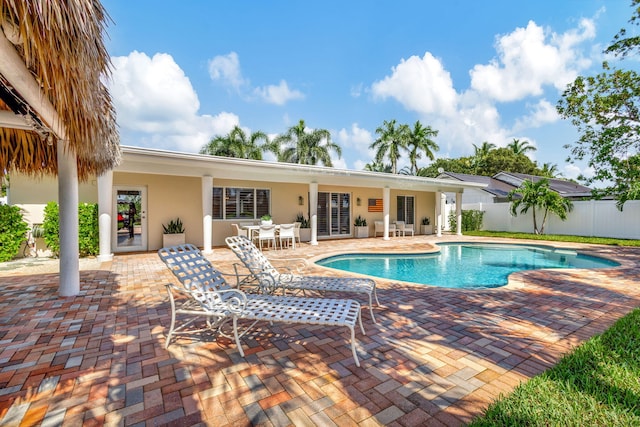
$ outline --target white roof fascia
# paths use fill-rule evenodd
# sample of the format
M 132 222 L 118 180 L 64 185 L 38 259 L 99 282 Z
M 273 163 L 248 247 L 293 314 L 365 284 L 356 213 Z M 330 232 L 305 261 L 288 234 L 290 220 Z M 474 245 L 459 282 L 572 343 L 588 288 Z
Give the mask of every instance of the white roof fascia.
M 476 183 L 465 183 L 458 180 L 430 178 L 384 173 L 338 169 L 331 167 L 305 165 L 277 162 L 240 159 L 129 146 L 121 146 L 123 162 L 113 170 L 116 172 L 143 173 L 153 174 L 198 177 L 211 176 L 215 179 L 248 180 L 272 182 L 299 183 L 307 184 L 314 183 L 326 185 L 401 189 L 423 191 L 463 192 L 465 188 L 483 189 L 487 185 Z

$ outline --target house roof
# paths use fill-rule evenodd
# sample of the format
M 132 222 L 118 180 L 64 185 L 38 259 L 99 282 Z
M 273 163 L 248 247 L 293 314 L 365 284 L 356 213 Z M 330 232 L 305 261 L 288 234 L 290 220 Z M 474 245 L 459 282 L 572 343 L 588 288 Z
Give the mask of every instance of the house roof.
M 528 180 L 536 182 L 545 177 L 526 174 L 509 172 L 501 172 L 491 177 L 449 172 L 444 172 L 439 176 L 447 176 L 451 178 L 466 182 L 484 183 L 488 186 L 483 190 L 499 198 L 504 198 L 512 190 L 519 187 L 523 181 Z M 570 181 L 554 178 L 547 178 L 551 189 L 566 198 L 579 198 L 591 196 L 592 192 L 590 188 Z
M 47 1 L 0 0 L 0 175 L 12 170 L 30 175 L 57 174 L 57 159 L 58 141 L 62 141 L 61 147 L 76 152 L 79 178 L 84 179 L 113 168 L 120 159 L 119 140 L 112 101 L 103 80 L 109 70 L 110 58 L 102 39 L 107 15 L 99 0 Z
M 201 154 L 185 153 L 138 147 L 122 146 L 123 162 L 113 170 L 119 172 L 141 173 L 195 177 L 212 176 L 215 184 L 215 179 L 254 180 L 309 184 L 353 186 L 360 187 L 402 189 L 422 191 L 435 191 L 460 193 L 469 188 L 482 189 L 486 185 L 482 183 L 465 183 L 450 179 L 429 178 L 376 172 L 350 170 L 328 167 L 222 157 Z

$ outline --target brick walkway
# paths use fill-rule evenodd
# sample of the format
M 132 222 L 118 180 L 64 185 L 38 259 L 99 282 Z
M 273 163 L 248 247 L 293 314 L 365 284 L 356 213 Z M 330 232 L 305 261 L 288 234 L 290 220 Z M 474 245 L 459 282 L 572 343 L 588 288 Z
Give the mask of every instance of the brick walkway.
M 155 253 L 116 256 L 113 262 L 81 273 L 81 295 L 71 298 L 57 297 L 58 275 L 0 272 L 0 425 L 116 425 L 307 426 L 374 426 L 463 425 L 482 412 L 495 397 L 554 364 L 562 354 L 599 332 L 640 304 L 640 249 L 593 247 L 588 252 L 612 257 L 623 263 L 623 267 L 601 270 L 532 271 L 513 275 L 511 285 L 500 289 L 465 291 L 378 281 L 381 306 L 375 308 L 378 325 L 372 323 L 367 310 L 362 311 L 367 335 L 356 334 L 362 368 L 356 368 L 351 355 L 346 331 L 322 327 L 261 324 L 243 340 L 247 358 L 240 358 L 234 344 L 222 338 L 204 337 L 194 340 L 181 339 L 164 350 L 164 334 L 170 313 L 163 284 L 172 278 Z M 322 242 L 316 247 L 302 245 L 294 254 L 308 258 L 338 250 L 426 250 L 435 239 L 418 236 L 390 240 L 372 239 Z M 231 271 L 232 253 L 218 247 L 210 257 L 223 271 Z

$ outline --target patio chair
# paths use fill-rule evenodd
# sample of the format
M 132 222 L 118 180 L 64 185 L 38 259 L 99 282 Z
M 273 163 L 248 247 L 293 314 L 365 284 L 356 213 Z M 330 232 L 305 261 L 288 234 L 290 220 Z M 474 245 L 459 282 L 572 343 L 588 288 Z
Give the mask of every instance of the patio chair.
M 263 249 L 262 243 L 267 241 L 267 248 L 269 248 L 270 242 L 273 243 L 273 248 L 275 249 L 277 248 L 276 235 L 276 225 L 261 225 L 258 231 L 258 235 L 257 239 L 261 250 Z
M 206 319 L 206 328 L 188 331 L 194 333 L 209 330 L 234 340 L 241 356 L 245 357 L 240 340 L 256 323 L 262 321 L 348 327 L 351 333 L 351 348 L 356 366 L 360 366 L 355 346 L 355 323 L 359 321 L 361 332 L 365 334 L 360 315 L 360 305 L 356 300 L 343 299 L 307 298 L 253 294 L 247 294 L 228 285 L 223 276 L 195 246 L 187 244 L 159 249 L 158 255 L 182 285 L 182 287 L 171 284 L 166 285 L 171 307 L 171 321 L 164 348 L 169 348 L 172 336 L 178 332 L 187 331 L 186 328 L 202 317 Z M 237 322 L 242 320 L 248 320 L 253 322 L 240 333 Z M 226 334 L 222 329 L 230 320 L 232 324 L 233 336 Z M 180 326 L 176 327 L 177 314 L 189 316 Z
M 406 236 L 407 233 L 411 233 L 412 237 L 414 235 L 414 231 L 413 224 L 407 224 L 403 221 L 396 221 L 396 233 L 399 237 L 401 233 L 403 237 Z
M 306 260 L 301 258 L 281 260 L 289 264 L 286 273 L 280 273 L 263 253 L 249 240 L 241 236 L 229 236 L 225 240 L 227 244 L 253 276 L 253 283 L 245 281 L 244 285 L 256 286 L 264 293 L 274 293 L 280 287 L 285 295 L 287 291 L 307 291 L 330 292 L 363 293 L 368 295 L 370 312 L 372 320 L 376 324 L 372 304 L 375 297 L 376 305 L 380 306 L 376 291 L 376 283 L 372 279 L 364 278 L 357 278 L 309 276 L 299 274 L 307 267 Z M 237 264 L 233 264 L 238 278 L 238 284 L 240 282 Z
M 287 245 L 295 249 L 295 223 L 289 224 L 281 224 L 278 237 L 279 237 L 280 248 L 284 250 L 284 242 L 287 242 Z
M 384 238 L 384 221 L 374 221 L 374 237 L 376 237 L 379 232 Z M 396 231 L 396 227 L 395 224 L 390 223 L 389 226 L 389 236 L 395 236 Z
M 294 232 L 295 240 L 298 242 L 296 243 L 301 243 L 300 235 L 300 231 L 302 223 L 300 222 L 294 222 L 295 226 Z
M 240 228 L 240 226 L 236 223 L 232 223 L 231 226 L 233 235 L 243 236 L 248 237 L 249 235 L 249 230 Z

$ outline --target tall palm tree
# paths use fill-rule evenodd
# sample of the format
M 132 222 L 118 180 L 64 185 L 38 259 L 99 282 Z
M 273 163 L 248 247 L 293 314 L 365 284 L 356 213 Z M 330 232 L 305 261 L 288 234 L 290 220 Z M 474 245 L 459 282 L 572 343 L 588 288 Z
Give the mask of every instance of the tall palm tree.
M 490 151 L 496 148 L 495 144 L 485 141 L 479 146 L 474 145 L 476 144 L 472 144 L 474 148 L 474 155 L 473 157 L 474 169 L 476 173 L 483 163 L 489 154 Z
M 226 136 L 216 136 L 208 143 L 200 149 L 200 154 L 204 154 L 258 160 L 262 160 L 262 156 L 263 148 L 269 144 L 268 136 L 263 131 L 258 131 L 247 135 L 243 129 L 236 125 Z M 265 141 L 262 146 L 258 145 L 259 140 Z
M 374 131 L 380 136 L 368 147 L 376 150 L 375 162 L 383 162 L 384 158 L 388 157 L 392 167 L 392 173 L 397 174 L 397 165 L 401 149 L 407 149 L 407 142 L 408 126 L 404 125 L 396 126 L 396 119 L 388 121 L 386 119 L 381 126 Z
M 530 142 L 525 140 L 521 141 L 519 139 L 513 138 L 512 142 L 507 145 L 507 148 L 511 149 L 515 155 L 521 154 L 525 154 L 528 152 L 536 151 L 537 149 L 536 147 L 530 144 Z
M 424 127 L 419 121 L 416 121 L 413 128 L 407 133 L 407 145 L 409 148 L 410 172 L 411 175 L 415 175 L 418 171 L 417 162 L 422 156 L 421 151 L 425 154 L 428 159 L 433 161 L 435 158 L 433 151 L 438 151 L 439 147 L 433 139 L 438 135 L 438 131 L 433 129 L 429 126 Z
M 329 131 L 324 129 L 320 129 L 308 130 L 303 119 L 301 119 L 296 125 L 289 128 L 285 134 L 279 135 L 274 139 L 271 145 L 274 152 L 275 147 L 283 147 L 279 152 L 278 161 L 310 165 L 316 165 L 320 163 L 325 166 L 333 167 L 330 155 L 330 151 L 335 151 L 340 158 L 341 154 L 341 147 L 331 141 L 331 135 Z
M 571 201 L 562 197 L 556 192 L 550 189 L 548 178 L 543 178 L 535 182 L 528 180 L 523 181 L 519 188 L 514 189 L 508 193 L 508 198 L 511 203 L 511 211 L 512 215 L 517 216 L 519 207 L 521 213 L 525 214 L 532 208 L 534 231 L 535 234 L 544 234 L 544 228 L 549 213 L 556 214 L 562 221 L 566 220 L 568 212 L 572 211 L 573 205 Z M 544 214 L 540 228 L 538 228 L 536 210 L 543 209 Z

